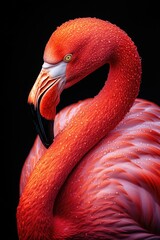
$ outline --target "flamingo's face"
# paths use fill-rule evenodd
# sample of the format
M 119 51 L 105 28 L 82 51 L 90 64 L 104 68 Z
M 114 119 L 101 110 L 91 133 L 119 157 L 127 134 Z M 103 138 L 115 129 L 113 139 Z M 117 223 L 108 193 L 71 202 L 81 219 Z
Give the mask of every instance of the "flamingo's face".
M 61 25 L 51 36 L 45 48 L 44 55 L 44 63 L 37 79 L 29 94 L 28 101 L 31 105 L 37 122 L 39 133 L 43 142 L 46 146 L 50 144 L 53 140 L 52 131 L 49 130 L 51 135 L 49 139 L 45 132 L 44 119 L 51 123 L 54 119 L 56 112 L 56 107 L 59 102 L 60 95 L 64 88 L 67 88 L 79 81 L 102 65 L 106 62 L 106 50 L 105 52 L 105 56 L 103 50 L 105 46 L 105 43 L 101 41 L 97 34 L 93 34 L 93 32 L 98 32 L 98 28 L 103 28 L 104 32 L 106 32 L 105 26 L 105 21 L 100 20 L 99 25 L 93 21 L 95 19 L 87 19 L 80 22 L 78 26 L 76 21 L 69 21 L 66 23 Z M 96 51 L 98 47 L 99 51 Z
M 40 136 L 43 143 L 47 148 L 52 142 L 53 140 L 53 121 L 56 114 L 56 106 L 58 105 L 60 97 L 60 93 L 61 93 L 64 87 L 66 79 L 65 75 L 67 62 L 61 61 L 63 62 L 61 62 L 57 64 L 49 64 L 45 62 L 44 63 L 34 85 L 31 90 L 28 98 L 28 102 L 31 106 L 31 108 L 33 115 L 37 131 Z M 65 58 L 69 59 L 70 55 L 69 55 Z

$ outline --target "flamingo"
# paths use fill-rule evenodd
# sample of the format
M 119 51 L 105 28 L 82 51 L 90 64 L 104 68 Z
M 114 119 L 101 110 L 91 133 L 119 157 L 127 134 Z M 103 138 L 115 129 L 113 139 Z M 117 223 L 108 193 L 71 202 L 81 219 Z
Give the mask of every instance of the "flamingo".
M 92 17 L 84 17 L 67 20 L 52 33 L 44 49 L 44 62 L 41 70 L 28 96 L 28 102 L 31 106 L 38 134 L 28 155 L 23 166 L 20 178 L 20 196 L 16 215 L 19 240 L 27 240 L 78 239 L 160 239 L 160 122 L 160 107 L 155 103 L 138 97 L 140 87 L 142 70 L 140 57 L 136 46 L 126 32 L 116 25 L 108 21 Z M 56 113 L 56 108 L 60 101 L 60 96 L 63 90 L 72 86 L 105 64 L 109 66 L 109 71 L 104 85 L 98 94 L 91 98 L 73 103 Z

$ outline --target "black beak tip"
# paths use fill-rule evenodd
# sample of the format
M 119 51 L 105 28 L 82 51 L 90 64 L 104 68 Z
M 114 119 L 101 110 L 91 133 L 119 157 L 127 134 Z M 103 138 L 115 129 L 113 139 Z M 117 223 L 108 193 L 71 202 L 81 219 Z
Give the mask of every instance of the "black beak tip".
M 31 113 L 33 118 L 33 120 L 37 133 L 39 136 L 43 144 L 46 148 L 50 148 L 48 147 L 52 144 L 54 137 L 53 130 L 53 126 L 54 122 L 50 120 L 46 120 L 45 118 L 40 115 L 39 108 L 35 109 L 34 105 L 32 104 L 30 104 Z

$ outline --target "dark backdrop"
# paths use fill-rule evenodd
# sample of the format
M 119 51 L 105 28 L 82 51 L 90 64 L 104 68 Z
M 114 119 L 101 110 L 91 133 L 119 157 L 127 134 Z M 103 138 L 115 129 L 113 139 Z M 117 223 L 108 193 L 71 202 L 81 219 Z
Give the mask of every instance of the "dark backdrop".
M 9 50 L 10 54 L 7 64 L 7 70 L 6 74 L 10 73 L 10 77 L 9 81 L 10 85 L 11 98 L 10 103 L 12 107 L 12 134 L 9 133 L 6 146 L 7 150 L 7 155 L 11 153 L 10 157 L 5 168 L 5 180 L 11 179 L 8 181 L 4 181 L 5 189 L 4 202 L 9 214 L 5 223 L 11 228 L 5 232 L 8 237 L 11 233 L 11 238 L 4 239 L 18 239 L 17 235 L 15 213 L 19 195 L 19 183 L 20 173 L 25 159 L 33 143 L 36 134 L 27 104 L 27 98 L 30 90 L 41 68 L 43 61 L 43 52 L 45 45 L 53 31 L 64 21 L 78 17 L 97 17 L 102 19 L 111 21 L 126 31 L 133 40 L 137 46 L 142 59 L 142 65 L 143 69 L 141 89 L 138 97 L 148 99 L 160 105 L 159 82 L 159 32 L 160 28 L 158 6 L 154 1 L 119 1 L 108 1 L 84 2 L 78 1 L 73 2 L 67 1 L 57 3 L 54 1 L 44 1 L 37 3 L 27 0 L 20 3 L 13 1 L 9 24 L 6 31 L 10 46 Z M 64 93 L 62 97 L 62 102 L 59 109 L 70 103 L 87 97 L 92 96 L 96 93 L 99 86 L 96 82 L 92 89 L 87 85 L 79 85 L 79 91 L 77 94 L 78 88 L 73 91 L 69 90 Z M 105 78 L 103 70 L 94 77 Z

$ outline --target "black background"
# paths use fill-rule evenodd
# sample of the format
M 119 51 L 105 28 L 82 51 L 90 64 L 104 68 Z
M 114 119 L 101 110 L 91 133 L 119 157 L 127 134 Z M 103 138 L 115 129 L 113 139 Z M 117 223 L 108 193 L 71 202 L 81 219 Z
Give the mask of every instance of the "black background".
M 6 239 L 18 239 L 16 228 L 16 220 L 15 215 L 18 202 L 20 173 L 25 159 L 33 143 L 36 134 L 27 104 L 27 98 L 30 90 L 40 70 L 43 63 L 43 52 L 45 45 L 53 31 L 62 23 L 70 19 L 78 17 L 97 17 L 102 19 L 111 21 L 126 31 L 133 40 L 137 46 L 141 57 L 143 70 L 141 88 L 139 97 L 148 99 L 160 105 L 159 82 L 159 43 L 159 34 L 160 26 L 159 19 L 158 4 L 153 1 L 117 1 L 89 2 L 71 1 L 58 2 L 54 1 L 44 1 L 35 3 L 34 1 L 21 1 L 21 4 L 13 0 L 11 14 L 6 15 L 9 17 L 9 23 L 5 30 L 7 34 L 9 57 L 6 63 L 7 67 L 6 74 L 8 77 L 10 87 L 7 93 L 11 98 L 9 96 L 9 105 L 6 109 L 6 112 L 10 111 L 10 104 L 12 107 L 12 120 L 7 127 L 9 130 L 5 144 L 5 149 L 4 156 L 9 156 L 5 168 L 5 178 L 4 182 L 5 188 L 4 199 L 4 204 L 9 212 L 4 223 L 8 225 L 10 229 L 5 233 L 7 237 L 11 234 L 12 238 L 3 238 Z M 59 109 L 66 105 L 81 99 L 94 95 L 101 86 L 100 82 L 93 84 L 92 89 L 89 85 L 77 85 L 78 87 L 66 91 L 62 96 L 62 100 Z M 103 70 L 91 77 L 94 78 L 106 79 Z M 12 135 L 10 129 L 10 125 L 12 125 Z

